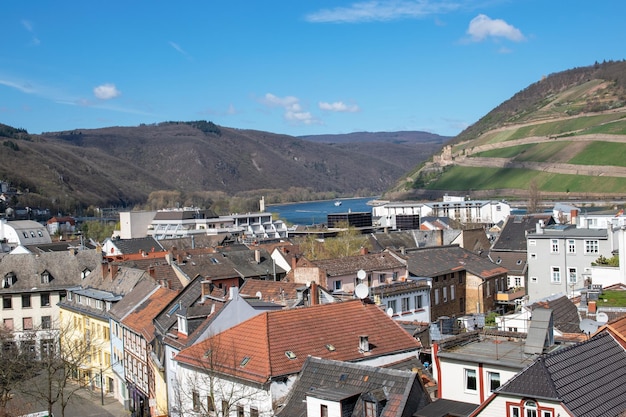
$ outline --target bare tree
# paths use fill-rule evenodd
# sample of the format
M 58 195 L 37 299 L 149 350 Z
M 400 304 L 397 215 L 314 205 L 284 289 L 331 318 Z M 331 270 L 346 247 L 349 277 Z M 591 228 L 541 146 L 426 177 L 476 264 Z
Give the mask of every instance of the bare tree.
M 346 222 L 341 222 L 336 225 L 340 230 L 336 237 L 331 238 L 327 238 L 322 242 L 318 241 L 316 236 L 312 234 L 299 241 L 299 244 L 305 257 L 310 260 L 338 258 L 358 255 L 361 249 L 367 246 L 368 242 L 366 237 L 357 229 L 351 226 Z
M 52 413 L 52 407 L 56 404 L 61 408 L 61 417 L 65 417 L 65 410 L 71 400 L 78 391 L 88 386 L 90 381 L 81 374 L 80 367 L 86 363 L 90 362 L 90 355 L 92 351 L 90 340 L 85 340 L 79 335 L 79 331 L 74 329 L 67 322 L 39 335 L 39 342 L 38 377 L 36 383 L 30 384 L 22 391 L 46 405 L 48 413 Z
M 527 213 L 531 214 L 533 213 L 537 213 L 539 209 L 540 199 L 541 201 L 541 194 L 537 182 L 534 178 L 529 184 L 528 194 Z
M 178 380 L 175 388 L 174 411 L 179 417 L 192 416 L 204 416 L 227 417 L 232 411 L 249 403 L 259 393 L 259 389 L 239 382 L 233 377 L 224 372 L 225 369 L 245 368 L 246 363 L 251 358 L 236 354 L 237 348 L 234 344 L 224 347 L 218 337 L 213 337 L 203 344 L 206 348 L 203 354 L 193 360 L 195 366 L 191 367 L 184 365 L 183 371 L 178 373 Z M 260 416 L 258 408 L 255 412 L 251 411 L 249 415 Z
M 15 332 L 0 326 L 0 341 L 1 345 L 0 356 L 0 417 L 13 414 L 15 407 L 8 407 L 9 402 L 13 396 L 13 391 L 18 391 L 20 385 L 34 376 L 37 369 L 31 349 L 32 343 L 28 343 L 35 337 L 30 333 L 26 333 L 20 334 L 22 340 L 17 340 Z

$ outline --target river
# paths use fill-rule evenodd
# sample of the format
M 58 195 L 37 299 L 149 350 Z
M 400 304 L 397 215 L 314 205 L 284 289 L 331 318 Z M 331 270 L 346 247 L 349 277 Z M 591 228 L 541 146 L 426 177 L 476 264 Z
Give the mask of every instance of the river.
M 283 220 L 289 224 L 300 225 L 310 225 L 323 223 L 327 222 L 327 214 L 332 213 L 359 212 L 372 212 L 372 206 L 368 205 L 368 202 L 376 199 L 378 197 L 368 197 L 366 198 L 354 198 L 307 202 L 293 203 L 277 205 L 267 205 L 266 211 L 277 214 Z M 339 205 L 335 204 L 338 202 L 342 203 Z

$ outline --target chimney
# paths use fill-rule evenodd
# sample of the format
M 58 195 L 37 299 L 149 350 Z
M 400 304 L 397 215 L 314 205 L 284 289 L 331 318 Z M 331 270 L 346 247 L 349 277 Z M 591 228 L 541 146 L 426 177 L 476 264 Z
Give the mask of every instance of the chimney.
M 109 271 L 109 267 L 108 262 L 104 261 L 101 263 L 102 271 L 102 277 L 105 278 L 107 277 Z
M 294 269 L 296 268 L 297 262 L 297 257 L 295 256 L 293 256 L 291 260 L 291 268 Z
M 149 267 L 148 272 L 151 277 L 154 278 L 156 277 L 156 271 L 154 266 L 150 266 L 152 267 Z
M 574 209 L 573 208 L 570 212 L 570 224 L 574 224 L 573 225 L 577 224 L 577 222 L 578 210 Z
M 312 281 L 310 287 L 310 304 L 313 305 L 318 305 L 319 303 L 319 298 L 318 287 L 315 281 Z
M 543 220 L 539 220 L 537 224 L 536 225 L 536 234 L 543 234 L 544 222 Z
M 443 246 L 444 244 L 444 239 L 443 234 L 444 236 L 444 231 L 443 229 L 440 229 L 435 231 L 436 235 L 437 233 L 437 246 Z
M 261 254 L 259 249 L 255 249 L 254 254 L 255 258 L 255 262 L 258 264 L 262 263 L 261 262 Z
M 588 313 L 591 314 L 596 314 L 597 308 L 597 306 L 596 301 L 588 301 Z
M 369 352 L 370 348 L 369 344 L 368 337 L 367 335 L 362 335 L 360 336 L 359 337 L 359 350 L 362 352 Z
M 238 297 L 238 287 L 234 286 L 231 286 L 229 290 L 229 299 L 232 300 Z
M 368 250 L 367 247 L 361 247 L 360 250 L 360 254 L 362 255 L 366 255 L 368 254 Z
M 204 299 L 205 297 L 206 296 L 211 294 L 211 283 L 213 283 L 209 280 L 205 280 L 201 281 L 201 298 Z
M 112 263 L 110 266 L 111 275 L 111 279 L 112 281 L 118 272 L 118 265 Z

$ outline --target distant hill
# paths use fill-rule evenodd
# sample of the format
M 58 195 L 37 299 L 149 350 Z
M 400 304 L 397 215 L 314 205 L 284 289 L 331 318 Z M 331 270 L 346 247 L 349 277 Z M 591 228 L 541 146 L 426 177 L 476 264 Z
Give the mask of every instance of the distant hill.
M 403 176 L 386 197 L 399 198 L 436 198 L 449 192 L 480 198 L 490 197 L 525 198 L 533 181 L 544 197 L 565 198 L 626 198 L 626 80 L 626 61 L 605 62 L 552 74 L 529 86 L 498 106 L 452 140 L 431 161 L 417 166 Z
M 395 140 L 388 140 L 394 134 L 388 133 L 334 135 L 332 143 L 315 136 L 300 138 L 266 132 L 223 127 L 204 121 L 190 122 L 168 122 L 152 125 L 52 132 L 36 135 L 4 125 L 0 127 L 0 168 L 0 179 L 9 182 L 19 193 L 18 204 L 72 212 L 82 207 L 131 206 L 144 203 L 153 192 L 176 190 L 190 196 L 211 193 L 232 196 L 242 195 L 249 196 L 271 195 L 276 202 L 285 194 L 293 199 L 322 195 L 331 198 L 338 196 L 364 196 L 380 194 L 393 185 L 400 176 L 416 163 L 426 160 L 451 138 L 417 132 L 400 132 Z

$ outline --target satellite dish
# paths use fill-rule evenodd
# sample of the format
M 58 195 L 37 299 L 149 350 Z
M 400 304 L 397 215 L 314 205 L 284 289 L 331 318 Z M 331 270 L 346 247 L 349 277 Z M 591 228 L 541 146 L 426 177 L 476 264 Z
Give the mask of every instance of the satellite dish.
M 359 299 L 363 299 L 368 297 L 369 293 L 369 290 L 366 284 L 358 284 L 355 288 L 355 294 Z
M 596 321 L 589 319 L 582 319 L 579 325 L 580 329 L 580 330 L 586 334 L 588 334 L 595 333 L 599 327 L 599 325 Z
M 262 295 L 261 291 L 257 291 L 256 293 L 256 297 L 259 299 L 262 299 Z
M 386 311 L 386 312 L 389 317 L 392 317 L 393 315 L 393 310 L 390 306 Z
M 361 280 L 364 280 L 366 277 L 366 272 L 362 269 L 360 269 L 357 273 L 357 278 Z
M 602 325 L 607 323 L 609 318 L 606 312 L 598 312 L 596 315 L 596 321 L 600 324 Z

